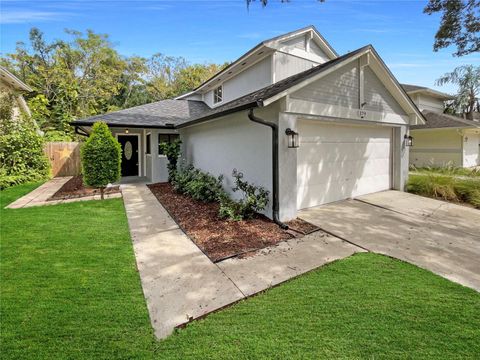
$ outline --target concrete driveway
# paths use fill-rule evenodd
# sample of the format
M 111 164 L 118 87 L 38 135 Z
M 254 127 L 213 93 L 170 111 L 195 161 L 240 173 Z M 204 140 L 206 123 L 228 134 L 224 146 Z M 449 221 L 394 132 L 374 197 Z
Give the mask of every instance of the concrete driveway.
M 397 191 L 386 191 L 360 197 L 354 200 L 347 200 L 303 210 L 299 213 L 300 217 L 319 226 L 324 230 L 344 240 L 370 251 L 394 257 L 411 263 L 451 280 L 480 291 L 480 211 L 473 209 Z

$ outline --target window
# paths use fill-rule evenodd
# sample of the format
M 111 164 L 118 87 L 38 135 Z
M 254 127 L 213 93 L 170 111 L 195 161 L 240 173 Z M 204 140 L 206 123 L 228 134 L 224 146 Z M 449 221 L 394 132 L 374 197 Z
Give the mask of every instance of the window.
M 159 154 L 160 155 L 164 155 L 164 154 L 160 146 L 160 144 L 165 143 L 171 143 L 180 137 L 179 136 L 178 134 L 158 134 Z
M 146 137 L 146 148 L 145 153 L 147 154 L 151 154 L 151 134 L 147 134 Z
M 213 96 L 213 98 L 214 104 L 221 102 L 222 102 L 223 98 L 223 87 L 222 85 L 214 89 Z

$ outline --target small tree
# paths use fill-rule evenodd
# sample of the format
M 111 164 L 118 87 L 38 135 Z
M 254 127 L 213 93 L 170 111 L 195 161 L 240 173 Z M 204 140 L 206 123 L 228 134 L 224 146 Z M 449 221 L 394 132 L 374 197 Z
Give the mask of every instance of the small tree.
M 174 179 L 177 169 L 178 158 L 179 158 L 181 151 L 181 139 L 177 139 L 170 143 L 160 143 L 160 147 L 162 151 L 166 156 L 169 162 L 168 166 L 167 164 L 169 175 L 169 183 Z
M 121 146 L 113 136 L 106 124 L 102 122 L 98 122 L 93 125 L 91 134 L 81 149 L 81 157 L 84 183 L 89 186 L 100 188 L 101 198 L 104 199 L 104 189 L 108 184 L 119 180 L 121 173 Z
M 453 104 L 456 108 L 464 113 L 468 119 L 473 120 L 473 116 L 480 92 L 480 66 L 468 65 L 463 65 L 455 68 L 452 72 L 444 74 L 443 76 L 436 80 L 436 84 L 440 86 L 450 83 L 458 86 L 458 91 Z

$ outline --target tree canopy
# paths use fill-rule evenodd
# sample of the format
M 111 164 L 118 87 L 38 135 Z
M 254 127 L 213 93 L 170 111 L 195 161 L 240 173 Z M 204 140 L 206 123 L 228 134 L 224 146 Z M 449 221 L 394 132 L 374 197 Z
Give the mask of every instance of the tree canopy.
M 98 34 L 88 29 L 85 33 L 73 30 L 66 30 L 68 40 L 46 41 L 43 32 L 33 27 L 30 31 L 29 43 L 17 42 L 16 52 L 1 58 L 1 64 L 6 67 L 34 90 L 27 98 L 33 118 L 48 137 L 60 138 L 73 136 L 73 130 L 69 124 L 74 119 L 85 117 L 174 97 L 191 90 L 220 70 L 225 65 L 209 64 L 191 64 L 181 57 L 173 57 L 158 53 L 149 58 L 136 56 L 126 57 L 117 52 L 107 34 Z
M 435 36 L 434 51 L 454 45 L 456 46 L 455 56 L 461 56 L 480 51 L 480 1 L 476 0 L 429 0 L 429 4 L 425 7 L 424 12 L 430 15 L 434 13 L 441 13 L 442 15 L 439 28 Z

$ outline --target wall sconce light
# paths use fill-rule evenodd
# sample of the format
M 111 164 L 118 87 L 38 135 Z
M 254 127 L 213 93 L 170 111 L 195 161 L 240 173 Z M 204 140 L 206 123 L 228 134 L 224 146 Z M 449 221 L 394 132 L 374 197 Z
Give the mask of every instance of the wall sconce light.
M 128 134 L 129 133 L 129 129 L 127 129 L 129 128 L 125 129 L 125 134 Z
M 404 138 L 405 144 L 405 146 L 409 147 L 413 146 L 413 137 L 409 135 L 405 134 Z
M 285 133 L 288 137 L 288 148 L 298 148 L 299 146 L 298 136 L 299 134 L 291 129 L 289 128 L 287 128 L 285 132 Z

